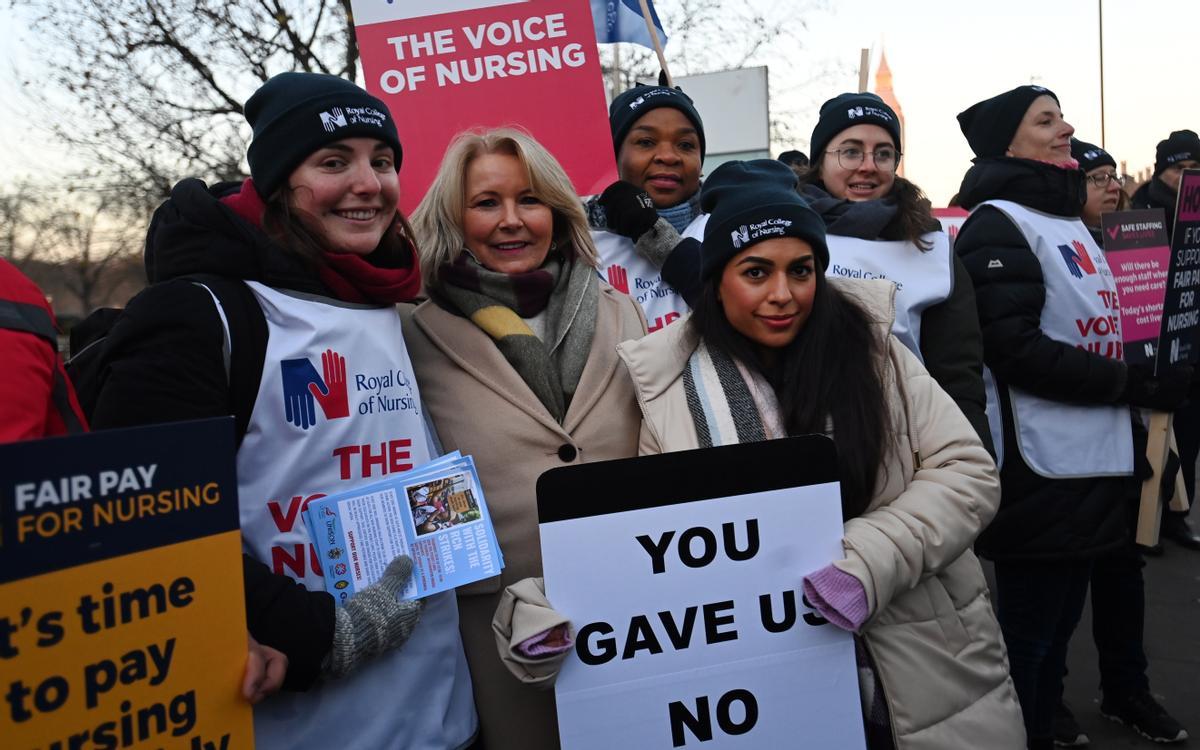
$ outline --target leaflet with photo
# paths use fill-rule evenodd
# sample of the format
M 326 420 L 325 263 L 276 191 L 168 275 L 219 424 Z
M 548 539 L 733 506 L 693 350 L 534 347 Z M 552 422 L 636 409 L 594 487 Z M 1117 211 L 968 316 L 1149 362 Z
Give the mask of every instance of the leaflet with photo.
M 413 578 L 400 598 L 417 599 L 500 574 L 504 564 L 472 457 L 455 451 L 414 469 L 368 485 L 309 502 L 304 518 L 320 558 L 331 562 L 325 573 L 326 588 L 342 604 L 359 590 L 377 581 L 393 558 L 404 553 L 413 559 Z

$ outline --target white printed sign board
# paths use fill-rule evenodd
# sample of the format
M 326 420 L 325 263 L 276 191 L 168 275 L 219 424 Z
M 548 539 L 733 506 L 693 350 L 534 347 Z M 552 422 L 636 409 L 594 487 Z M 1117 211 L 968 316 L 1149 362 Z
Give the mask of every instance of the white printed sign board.
M 586 465 L 548 472 L 539 483 L 540 528 L 547 597 L 576 627 L 576 643 L 556 682 L 559 727 L 563 750 L 696 747 L 711 748 L 791 747 L 801 735 L 807 747 L 863 748 L 862 719 L 853 642 L 849 634 L 824 621 L 802 600 L 801 577 L 843 556 L 841 510 L 831 445 L 825 438 L 809 437 Z

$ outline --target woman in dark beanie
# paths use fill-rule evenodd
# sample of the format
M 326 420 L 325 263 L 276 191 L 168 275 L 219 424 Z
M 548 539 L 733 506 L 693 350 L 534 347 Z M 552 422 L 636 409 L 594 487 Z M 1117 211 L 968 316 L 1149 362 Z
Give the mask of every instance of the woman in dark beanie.
M 1192 130 L 1178 130 L 1157 144 L 1153 178 L 1137 190 L 1132 197 L 1132 208 L 1162 208 L 1165 212 L 1169 237 L 1173 232 L 1178 191 L 1183 169 L 1200 168 L 1200 136 Z M 1181 468 L 1188 497 L 1196 498 L 1195 468 L 1200 450 L 1200 401 L 1192 401 L 1175 414 L 1174 429 L 1181 455 Z M 1164 510 L 1161 535 L 1188 549 L 1200 550 L 1200 535 L 1188 520 L 1188 511 L 1179 512 Z
M 824 221 L 796 194 L 794 172 L 775 160 L 724 163 L 706 180 L 700 204 L 708 214 L 699 267 L 704 284 L 689 319 L 619 348 L 638 393 L 643 415 L 641 452 L 656 453 L 814 433 L 831 433 L 837 447 L 845 523 L 844 558 L 802 578 L 806 598 L 834 625 L 856 633 L 868 747 L 907 750 L 975 747 L 1014 750 L 1025 743 L 1019 711 L 983 574 L 970 547 L 995 510 L 998 492 L 994 464 L 967 420 L 910 351 L 890 333 L 895 311 L 892 283 L 827 278 L 828 254 Z M 730 393 L 741 393 L 756 409 L 732 409 Z
M 610 105 L 610 121 L 620 180 L 587 202 L 589 221 L 599 256 L 601 276 L 619 290 L 632 295 L 643 308 L 651 332 L 678 319 L 689 308 L 685 299 L 664 277 L 695 275 L 694 254 L 686 251 L 672 254 L 683 238 L 700 239 L 705 219 L 699 208 L 700 176 L 705 152 L 704 125 L 690 98 L 677 88 L 640 85 L 617 96 Z
M 411 572 L 411 560 L 398 557 L 380 580 L 339 606 L 325 591 L 322 562 L 314 558 L 300 510 L 306 500 L 379 479 L 365 455 L 379 445 L 404 440 L 411 465 L 429 460 L 434 451 L 419 409 L 372 414 L 354 381 L 363 374 L 397 373 L 397 400 L 421 404 L 394 304 L 415 297 L 421 284 L 410 231 L 397 206 L 402 152 L 393 118 L 383 103 L 343 78 L 289 72 L 269 79 L 247 102 L 244 110 L 255 135 L 249 149 L 250 180 L 208 186 L 196 178 L 180 182 L 154 216 L 146 242 L 146 266 L 152 286 L 133 299 L 105 342 L 103 377 L 92 425 L 103 428 L 233 414 L 239 431 L 238 470 L 249 629 L 258 642 L 283 651 L 290 659 L 285 691 L 255 706 L 256 745 L 263 748 L 324 748 L 334 732 L 346 747 L 442 750 L 470 744 L 477 725 L 452 591 L 415 603 L 396 600 Z M 364 461 L 343 460 L 344 446 L 363 447 Z
M 498 634 L 491 623 L 508 585 L 542 575 L 535 487 L 539 475 L 554 467 L 635 456 L 640 422 L 631 384 L 620 375 L 616 344 L 645 334 L 645 324 L 637 304 L 596 277 L 596 256 L 582 207 L 561 165 L 527 133 L 504 129 L 479 133 L 462 133 L 450 146 L 432 185 L 413 215 L 429 301 L 401 313 L 425 404 L 446 450 L 457 449 L 475 458 L 506 565 L 502 575 L 458 589 L 462 633 L 474 685 L 482 741 L 488 750 L 552 750 L 559 746 L 554 696 L 532 666 L 562 647 L 557 638 L 519 641 L 519 681 L 508 673 L 497 652 Z
M 1173 229 L 1177 194 L 1183 170 L 1200 167 L 1200 135 L 1193 131 L 1184 129 L 1172 132 L 1167 138 L 1157 144 L 1153 178 L 1137 190 L 1132 197 L 1133 208 L 1162 208 L 1166 211 L 1169 235 Z
M 896 283 L 896 318 L 892 333 L 922 361 L 929 372 L 965 414 L 988 449 L 992 449 L 985 411 L 986 401 L 982 376 L 982 344 L 970 277 L 951 251 L 949 238 L 931 214 L 929 202 L 917 186 L 896 174 L 902 155 L 900 122 L 894 111 L 874 93 L 845 93 L 824 103 L 810 141 L 814 166 L 800 178 L 800 192 L 825 221 L 831 258 L 828 275 L 857 278 L 882 278 Z
M 1040 86 L 1022 86 L 976 104 L 959 115 L 960 126 L 977 157 L 959 192 L 962 207 L 972 210 L 954 246 L 973 279 L 984 343 L 989 418 L 1001 467 L 1002 502 L 997 516 L 980 537 L 977 550 L 995 561 L 998 608 L 1032 749 L 1052 747 L 1051 722 L 1061 694 L 1067 644 L 1080 616 L 1094 558 L 1127 544 L 1126 489 L 1135 464 L 1129 405 L 1171 410 L 1186 398 L 1190 372 L 1170 370 L 1158 378 L 1122 362 L 1115 283 L 1103 255 L 1079 218 L 1085 199 L 1083 174 L 1071 154 L 1072 127 L 1064 120 L 1055 94 Z

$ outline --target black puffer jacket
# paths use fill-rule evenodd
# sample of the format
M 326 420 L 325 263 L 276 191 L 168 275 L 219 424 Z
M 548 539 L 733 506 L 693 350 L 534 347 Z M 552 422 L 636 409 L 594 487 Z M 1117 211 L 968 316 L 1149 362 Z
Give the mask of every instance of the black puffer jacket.
M 1044 398 L 1076 403 L 1114 404 L 1123 394 L 1126 378 L 1125 365 L 1048 337 L 1039 327 L 1046 291 L 1041 265 L 1019 230 L 1001 211 L 986 206 L 973 211 L 956 238 L 955 249 L 974 282 L 980 324 L 983 333 L 984 361 L 995 377 L 1000 392 L 1004 434 L 1001 507 L 995 519 L 977 540 L 980 553 L 995 560 L 1080 559 L 1097 555 L 1125 544 L 1128 536 L 1128 479 L 1117 477 L 1050 479 L 1034 473 L 1024 462 L 1015 441 L 1007 385 L 1016 386 Z M 1082 172 L 1026 160 L 1002 157 L 977 159 L 959 189 L 962 205 L 970 210 L 989 199 L 1008 199 L 1040 212 L 1067 217 L 1078 216 L 1086 197 Z
M 271 286 L 324 295 L 331 294 L 302 261 L 278 248 L 260 231 L 218 201 L 221 196 L 238 191 L 239 185 L 227 182 L 210 188 L 198 179 L 179 182 L 168 201 L 157 210 L 147 236 L 145 259 L 150 286 L 131 300 L 107 337 L 98 396 L 91 421 L 94 430 L 230 415 L 240 410 L 231 395 L 230 381 L 242 379 L 235 373 L 227 379 L 224 362 L 224 328 L 209 291 L 180 277 L 191 274 L 210 274 L 229 278 L 261 281 Z M 258 641 L 286 653 L 290 662 L 284 689 L 305 689 L 319 676 L 321 661 L 332 645 L 335 610 L 333 598 L 324 592 L 312 592 L 256 560 L 243 555 L 248 629 Z M 266 326 L 260 321 L 264 353 Z M 260 373 L 262 354 L 257 355 Z
M 926 309 L 921 316 L 920 339 L 920 354 L 926 368 L 936 381 L 951 397 L 969 421 L 988 451 L 996 456 L 986 416 L 986 397 L 982 374 L 982 339 L 976 311 L 975 294 L 971 279 L 960 259 L 956 255 L 952 261 L 952 291 L 947 299 Z M 820 181 L 802 186 L 801 194 L 822 217 L 830 234 L 874 241 L 895 241 L 904 239 L 900 215 L 889 198 L 865 202 L 839 200 L 827 193 Z M 941 225 L 928 214 L 924 232 L 940 231 Z

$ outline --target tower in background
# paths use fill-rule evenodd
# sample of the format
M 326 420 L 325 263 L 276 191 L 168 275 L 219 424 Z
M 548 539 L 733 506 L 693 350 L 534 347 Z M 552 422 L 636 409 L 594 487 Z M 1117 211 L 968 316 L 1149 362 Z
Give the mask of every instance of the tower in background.
M 896 112 L 899 120 L 901 137 L 901 143 L 905 141 L 904 133 L 905 128 L 903 111 L 895 95 L 893 87 L 893 77 L 886 59 L 886 52 L 881 48 L 880 62 L 875 75 L 875 93 Z M 902 159 L 897 171 L 898 176 L 904 177 L 904 160 Z

